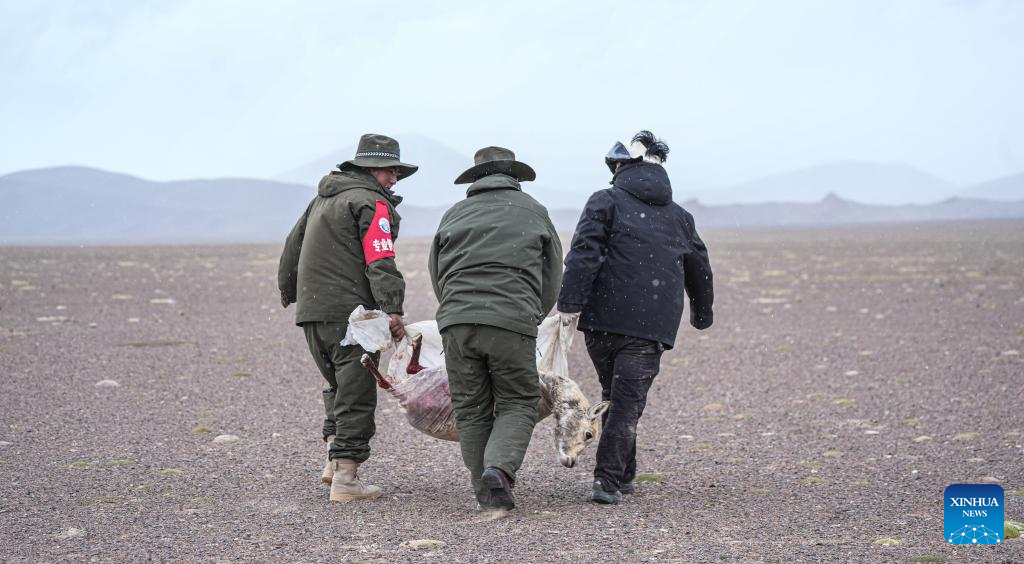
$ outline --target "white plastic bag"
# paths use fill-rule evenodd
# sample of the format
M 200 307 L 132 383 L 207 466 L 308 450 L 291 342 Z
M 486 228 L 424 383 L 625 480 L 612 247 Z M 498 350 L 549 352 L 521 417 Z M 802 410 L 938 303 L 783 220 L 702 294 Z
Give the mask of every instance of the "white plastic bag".
M 343 346 L 359 345 L 369 353 L 381 353 L 379 360 L 382 366 L 386 366 L 395 349 L 395 344 L 390 331 L 390 319 L 388 314 L 379 310 L 367 310 L 359 304 L 349 316 L 349 321 L 345 336 L 340 343 Z
M 578 319 L 567 326 L 561 324 L 560 317 L 556 314 L 545 319 L 538 328 L 537 345 L 537 364 L 539 372 L 552 374 L 569 378 L 568 357 L 576 331 Z
M 367 310 L 359 304 L 349 316 L 349 321 L 345 336 L 340 344 L 344 346 L 359 345 L 369 352 L 378 352 L 389 348 L 392 344 L 389 315 L 379 310 Z

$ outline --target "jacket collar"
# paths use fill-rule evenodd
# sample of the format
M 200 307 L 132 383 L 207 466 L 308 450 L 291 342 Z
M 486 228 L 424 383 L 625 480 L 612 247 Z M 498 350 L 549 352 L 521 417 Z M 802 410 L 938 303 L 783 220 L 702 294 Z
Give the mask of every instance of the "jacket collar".
M 467 190 L 467 198 L 485 191 L 500 190 L 512 190 L 521 191 L 521 187 L 520 183 L 510 176 L 498 173 L 486 176 L 478 180 L 470 185 Z
M 372 175 L 356 166 L 350 169 L 333 171 L 322 179 L 318 191 L 321 196 L 330 197 L 349 189 L 362 188 L 375 192 L 387 200 L 396 208 L 404 198 L 383 188 Z

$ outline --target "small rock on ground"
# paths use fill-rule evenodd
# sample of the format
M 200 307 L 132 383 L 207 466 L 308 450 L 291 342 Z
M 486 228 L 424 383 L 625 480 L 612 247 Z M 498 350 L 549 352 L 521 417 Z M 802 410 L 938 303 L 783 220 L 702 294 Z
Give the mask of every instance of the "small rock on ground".
M 59 537 L 61 539 L 65 539 L 80 538 L 85 536 L 85 531 L 77 528 L 72 527 L 63 532 Z
M 430 550 L 442 548 L 447 545 L 444 541 L 429 539 L 417 539 L 404 542 L 400 545 L 400 547 L 415 550 Z

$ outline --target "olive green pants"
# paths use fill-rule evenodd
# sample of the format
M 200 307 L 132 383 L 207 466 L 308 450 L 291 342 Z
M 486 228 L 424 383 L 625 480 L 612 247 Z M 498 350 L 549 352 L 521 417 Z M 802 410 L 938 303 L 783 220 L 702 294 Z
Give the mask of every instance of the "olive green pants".
M 345 334 L 347 323 L 339 322 L 307 322 L 302 325 L 310 352 L 316 364 L 329 386 L 322 391 L 325 414 L 322 432 L 324 438 L 334 434 L 335 438 L 330 448 L 329 459 L 339 458 L 363 462 L 368 459 L 370 452 L 369 442 L 375 432 L 374 417 L 377 399 L 376 383 L 373 377 L 361 364 L 361 356 L 366 353 L 360 346 L 343 346 L 339 344 Z
M 514 481 L 526 453 L 538 416 L 538 406 L 541 396 L 536 360 L 536 338 L 491 326 L 459 324 L 441 330 L 452 401 L 464 464 L 469 469 L 477 500 L 484 501 L 487 492 L 480 480 L 483 471 L 490 466 L 501 469 Z

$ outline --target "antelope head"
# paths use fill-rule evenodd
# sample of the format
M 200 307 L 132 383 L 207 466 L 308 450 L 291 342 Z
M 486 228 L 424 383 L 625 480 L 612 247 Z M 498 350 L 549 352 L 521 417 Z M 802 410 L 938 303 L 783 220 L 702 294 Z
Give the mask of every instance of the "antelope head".
M 574 466 L 583 450 L 596 440 L 600 430 L 601 415 L 612 405 L 609 401 L 603 401 L 592 406 L 574 381 L 567 377 L 541 372 L 541 377 L 543 398 L 541 408 L 542 419 L 548 411 L 555 419 L 555 439 L 559 460 L 562 465 L 570 468 Z

